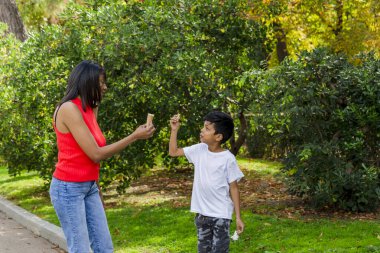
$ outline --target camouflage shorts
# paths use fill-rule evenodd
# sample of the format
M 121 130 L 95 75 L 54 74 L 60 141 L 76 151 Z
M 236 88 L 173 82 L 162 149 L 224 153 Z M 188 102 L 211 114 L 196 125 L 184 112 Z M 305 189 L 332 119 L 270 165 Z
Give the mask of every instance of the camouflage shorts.
M 229 253 L 229 242 L 230 244 L 229 232 L 231 221 L 230 219 L 217 218 L 205 216 L 196 213 L 195 220 L 195 224 L 197 229 L 198 241 L 198 253 Z

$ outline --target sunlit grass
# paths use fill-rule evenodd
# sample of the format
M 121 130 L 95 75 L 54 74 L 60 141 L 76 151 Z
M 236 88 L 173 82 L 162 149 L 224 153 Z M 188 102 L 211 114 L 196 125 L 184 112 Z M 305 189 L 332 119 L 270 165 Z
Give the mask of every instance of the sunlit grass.
M 268 161 L 260 159 L 246 158 L 238 158 L 238 163 L 241 169 L 247 171 L 256 173 L 263 176 L 272 176 L 277 175 L 280 173 L 280 169 L 283 165 L 280 162 Z
M 195 253 L 197 241 L 194 223 L 194 215 L 189 212 L 189 196 L 183 197 L 177 197 L 166 191 L 157 189 L 152 191 L 148 185 L 142 184 L 129 189 L 126 194 L 119 196 L 111 192 L 106 193 L 106 203 L 114 203 L 113 207 L 107 209 L 107 217 L 115 248 L 115 253 L 173 253 Z M 372 221 L 319 219 L 307 221 L 300 219 L 291 219 L 279 218 L 274 215 L 262 215 L 254 214 L 248 209 L 241 212 L 246 225 L 246 229 L 237 242 L 232 242 L 230 252 L 248 253 L 263 252 L 372 252 L 380 252 L 380 221 Z M 34 173 L 24 173 L 20 176 L 13 178 L 8 176 L 6 168 L 2 167 L 0 171 L 0 194 L 16 203 L 22 207 L 55 224 L 59 224 L 49 199 L 47 189 L 43 187 L 43 181 Z M 270 177 L 278 174 L 281 164 L 253 159 L 239 159 L 238 163 L 247 175 L 253 172 L 252 176 Z M 184 201 L 185 205 L 174 206 L 172 201 Z M 235 230 L 235 223 L 232 223 L 231 232 Z
M 59 223 L 49 199 L 47 190 L 43 180 L 37 176 L 37 173 L 33 172 L 26 172 L 22 173 L 22 175 L 14 177 L 10 177 L 5 167 L 0 167 L 0 195 L 12 201 L 23 208 L 32 212 L 42 218 L 59 226 Z

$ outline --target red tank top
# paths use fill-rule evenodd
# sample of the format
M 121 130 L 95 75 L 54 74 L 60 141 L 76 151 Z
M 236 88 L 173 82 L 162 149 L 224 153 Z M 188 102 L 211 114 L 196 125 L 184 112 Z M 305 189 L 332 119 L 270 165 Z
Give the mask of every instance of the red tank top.
M 99 174 L 100 164 L 92 161 L 84 152 L 78 144 L 71 133 L 62 133 L 53 125 L 57 138 L 58 156 L 58 160 L 55 171 L 53 175 L 56 178 L 63 181 L 80 182 L 98 180 Z M 106 141 L 100 129 L 93 111 L 92 107 L 87 107 L 85 112 L 83 109 L 79 98 L 76 98 L 70 101 L 75 104 L 79 109 L 86 124 L 99 146 L 106 146 Z

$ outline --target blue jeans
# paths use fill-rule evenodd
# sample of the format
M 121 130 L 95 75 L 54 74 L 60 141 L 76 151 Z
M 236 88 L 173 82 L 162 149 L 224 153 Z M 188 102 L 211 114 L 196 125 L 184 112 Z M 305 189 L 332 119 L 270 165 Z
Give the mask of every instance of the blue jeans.
M 95 181 L 81 182 L 68 182 L 59 180 L 53 177 L 50 187 L 50 197 L 66 238 L 69 253 L 86 253 L 90 252 L 90 244 L 94 253 L 109 253 L 113 252 L 113 246 L 111 236 L 109 230 L 105 213 L 99 194 L 99 190 Z

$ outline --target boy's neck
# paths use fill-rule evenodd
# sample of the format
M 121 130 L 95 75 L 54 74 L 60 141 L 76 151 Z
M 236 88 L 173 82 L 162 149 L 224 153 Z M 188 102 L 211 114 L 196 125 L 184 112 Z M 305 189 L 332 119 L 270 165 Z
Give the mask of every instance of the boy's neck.
M 214 144 L 208 144 L 208 150 L 211 152 L 221 152 L 225 150 L 221 147 L 220 143 L 216 143 Z

